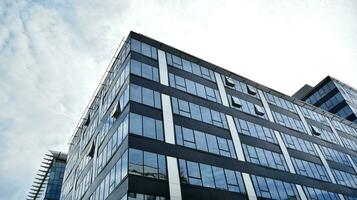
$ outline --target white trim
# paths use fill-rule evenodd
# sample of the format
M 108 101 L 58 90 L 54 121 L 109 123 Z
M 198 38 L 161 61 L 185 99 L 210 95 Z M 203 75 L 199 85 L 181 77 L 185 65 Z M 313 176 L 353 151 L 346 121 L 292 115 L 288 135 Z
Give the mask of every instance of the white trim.
M 236 128 L 235 123 L 232 116 L 228 115 L 226 115 L 227 121 L 231 135 L 232 139 L 235 149 L 235 150 L 238 160 L 243 161 L 245 161 L 245 159 L 241 142 L 239 137 L 238 132 Z
M 245 185 L 245 187 L 248 197 L 249 200 L 257 200 L 257 197 L 255 191 L 250 175 L 246 173 L 242 173 L 242 177 Z
M 290 173 L 296 174 L 295 168 L 294 167 L 290 156 L 284 142 L 283 141 L 281 134 L 281 133 L 277 132 L 279 131 L 274 130 L 275 135 L 277 139 L 279 145 L 282 151 L 284 157 L 287 163 L 288 167 Z
M 228 115 L 226 115 L 227 121 L 231 135 L 235 150 L 237 157 L 238 160 L 245 162 L 245 159 L 242 147 L 238 133 L 232 116 Z M 242 173 L 244 185 L 245 185 L 246 190 L 249 200 L 257 200 L 256 194 L 254 189 L 250 175 L 246 173 Z
M 166 56 L 165 52 L 159 49 L 158 50 L 158 60 L 159 66 L 160 82 L 162 84 L 168 86 L 168 74 L 167 65 Z
M 269 121 L 274 122 L 274 120 L 271 110 L 267 101 L 265 98 L 265 97 L 262 91 L 258 89 L 259 90 L 257 90 L 263 105 L 263 107 L 264 107 L 268 117 Z
M 161 94 L 162 100 L 162 107 L 163 119 L 164 129 L 165 141 L 166 143 L 175 144 L 175 136 L 174 131 L 173 118 L 171 106 L 170 96 L 169 96 L 165 94 Z
M 226 92 L 224 86 L 222 79 L 220 74 L 216 72 L 214 72 L 218 88 L 219 93 L 221 97 L 222 103 L 225 106 L 229 107 L 229 105 Z
M 169 186 L 170 200 L 180 200 L 182 199 L 180 182 L 178 166 L 177 159 L 174 157 L 167 156 L 167 160 L 168 176 Z
M 298 184 L 296 184 L 296 187 L 299 194 L 301 200 L 307 200 L 307 198 L 304 191 L 302 186 Z

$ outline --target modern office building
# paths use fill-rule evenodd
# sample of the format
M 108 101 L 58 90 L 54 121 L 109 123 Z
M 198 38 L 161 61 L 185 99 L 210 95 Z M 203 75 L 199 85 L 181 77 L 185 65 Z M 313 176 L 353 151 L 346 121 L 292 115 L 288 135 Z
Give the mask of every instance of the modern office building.
M 46 154 L 43 162 L 42 163 L 38 173 L 36 176 L 26 200 L 59 200 L 60 196 L 63 179 L 64 171 L 65 171 L 66 161 L 67 156 L 65 153 L 49 150 L 50 154 Z
M 300 90 L 293 95 L 295 97 L 328 111 L 337 115 L 341 117 L 349 120 L 357 124 L 357 90 L 350 86 L 330 76 L 328 76 L 319 83 L 314 87 L 307 85 L 303 86 Z
M 145 200 L 154 199 L 158 200 L 225 199 L 328 199 L 357 200 L 357 126 L 344 119 L 295 98 L 283 94 L 179 50 L 135 32 L 131 32 L 127 38 L 118 49 L 102 81 L 91 100 L 70 141 L 68 159 L 61 196 L 61 200 L 77 200 L 81 199 L 100 200 Z

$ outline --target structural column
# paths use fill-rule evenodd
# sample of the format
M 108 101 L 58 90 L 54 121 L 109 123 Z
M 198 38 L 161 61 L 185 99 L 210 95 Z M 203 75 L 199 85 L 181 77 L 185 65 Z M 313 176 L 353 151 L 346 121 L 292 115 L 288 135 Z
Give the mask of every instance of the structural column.
M 229 115 L 226 115 L 226 117 L 229 129 L 234 146 L 236 155 L 237 155 L 237 159 L 241 161 L 245 161 L 245 157 L 244 157 L 242 145 L 238 134 L 233 117 Z M 242 176 L 243 180 L 249 200 L 257 200 L 257 198 L 252 181 L 250 175 L 246 173 L 242 173 Z M 223 82 L 220 74 L 216 72 L 214 72 L 218 88 L 221 98 L 223 105 L 229 107 L 227 96 Z
M 331 169 L 327 162 L 327 161 L 323 155 L 321 150 L 318 144 L 314 143 L 313 142 L 314 147 L 316 150 L 321 161 L 322 161 L 323 165 L 325 168 L 332 183 L 337 184 L 335 177 L 334 177 Z M 299 107 L 300 106 L 294 105 L 297 112 L 306 130 L 309 135 L 313 136 L 313 135 L 309 126 Z M 346 200 L 345 199 L 342 194 L 339 194 L 339 198 L 342 200 Z
M 290 173 L 296 174 L 292 161 L 285 144 L 283 141 L 281 134 L 278 131 L 274 130 L 274 133 L 276 138 L 278 142 L 278 144 L 283 154 L 285 160 L 286 160 L 288 168 Z M 258 89 L 258 93 L 262 102 L 264 108 L 268 117 L 269 121 L 275 123 L 274 120 L 271 110 L 267 101 L 262 91 Z M 300 197 L 303 200 L 307 200 L 307 198 L 305 194 L 301 185 L 296 184 L 296 187 Z
M 181 200 L 182 198 L 180 180 L 178 166 L 177 158 L 169 156 L 166 156 L 168 172 L 169 190 L 171 200 Z M 171 144 L 175 145 L 175 140 L 174 127 L 172 110 L 171 101 L 169 96 L 165 94 L 161 94 L 162 104 L 163 121 L 165 138 L 165 142 Z M 158 50 L 159 73 L 160 75 L 160 84 L 168 86 L 168 74 L 166 58 L 165 52 L 159 49 Z

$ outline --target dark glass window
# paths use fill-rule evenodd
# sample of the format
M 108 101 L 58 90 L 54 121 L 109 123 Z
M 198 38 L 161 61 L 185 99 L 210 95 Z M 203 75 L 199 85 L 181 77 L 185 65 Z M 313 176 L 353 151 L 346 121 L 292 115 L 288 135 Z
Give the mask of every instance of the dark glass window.
M 198 76 L 209 80 L 215 82 L 213 71 L 206 68 L 195 63 L 188 61 L 177 56 L 173 55 L 169 53 L 166 53 L 167 63 L 167 64 L 180 69 L 194 74 Z
M 130 149 L 129 152 L 129 173 L 139 175 L 143 175 L 143 152 L 139 150 L 134 149 Z
M 180 177 L 182 183 L 187 183 L 200 186 L 212 188 L 217 188 L 234 192 L 245 193 L 245 190 L 242 177 L 240 172 L 234 171 L 213 166 L 205 164 L 187 161 L 180 159 L 179 161 Z
M 172 100 L 172 104 L 173 112 L 180 115 L 194 119 L 199 120 L 219 127 L 226 128 L 227 130 L 228 127 L 225 115 L 224 113 L 221 113 L 203 106 L 201 106 L 179 99 L 172 97 L 171 100 Z
M 148 117 L 140 115 L 134 113 L 130 113 L 130 133 L 150 138 L 155 139 L 162 141 L 164 140 L 163 131 L 163 127 L 162 121 L 158 120 Z
M 141 135 L 142 133 L 142 116 L 141 116 L 137 114 L 130 114 L 130 133 L 137 134 L 137 135 Z
M 136 52 L 140 53 L 146 56 L 154 59 L 157 60 L 157 50 L 156 48 L 149 45 L 143 42 L 133 39 L 131 39 L 131 50 L 132 50 Z
M 129 173 L 131 174 L 149 177 L 150 178 L 163 179 L 167 180 L 166 164 L 166 160 L 164 156 L 162 155 L 157 154 L 149 152 L 133 149 L 129 149 Z
M 143 132 L 143 136 L 150 138 L 156 139 L 156 136 L 155 119 L 147 117 L 144 116 L 143 119 L 143 128 L 144 126 Z
M 130 63 L 130 73 L 131 73 L 144 78 L 157 82 L 159 81 L 159 73 L 158 68 L 135 60 L 131 60 Z
M 144 176 L 156 178 L 158 178 L 158 164 L 157 155 L 153 153 L 148 152 L 144 152 Z
M 272 199 L 278 199 L 282 200 L 289 199 L 300 199 L 299 194 L 298 196 L 297 190 L 294 184 L 289 183 L 274 179 L 263 177 L 252 175 L 251 175 L 253 183 L 257 196 L 260 197 Z
M 201 174 L 202 172 L 202 178 L 203 186 L 206 187 L 215 188 L 215 184 L 213 175 L 212 171 L 212 167 L 208 165 L 202 164 L 200 164 Z
M 187 161 L 187 165 L 188 173 L 189 182 L 194 185 L 197 185 L 202 186 L 201 176 L 200 173 L 200 169 L 198 163 Z
M 226 189 L 227 189 L 227 186 L 225 177 L 223 169 L 218 167 L 212 167 L 213 171 L 214 178 L 215 182 L 217 188 Z
M 170 86 L 183 91 L 200 97 L 214 102 L 221 103 L 221 101 L 218 90 L 209 87 L 193 81 L 188 79 L 183 78 L 177 75 L 170 73 L 169 74 L 169 80 Z

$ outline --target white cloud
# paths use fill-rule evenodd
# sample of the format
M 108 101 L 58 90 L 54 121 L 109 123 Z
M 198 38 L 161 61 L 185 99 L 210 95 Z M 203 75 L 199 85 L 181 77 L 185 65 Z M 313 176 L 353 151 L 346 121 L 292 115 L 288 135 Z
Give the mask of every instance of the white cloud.
M 216 1 L 141 1 L 137 0 L 125 1 L 67 1 L 32 2 L 26 1 L 0 1 L 0 135 L 2 139 L 0 143 L 0 197 L 7 199 L 20 199 L 27 193 L 44 153 L 49 149 L 67 150 L 66 144 L 75 126 L 97 83 L 120 40 L 133 30 L 159 40 L 277 90 L 291 95 L 305 83 L 314 84 L 328 74 L 356 86 L 357 62 L 357 2 L 352 0 L 348 1 Z

